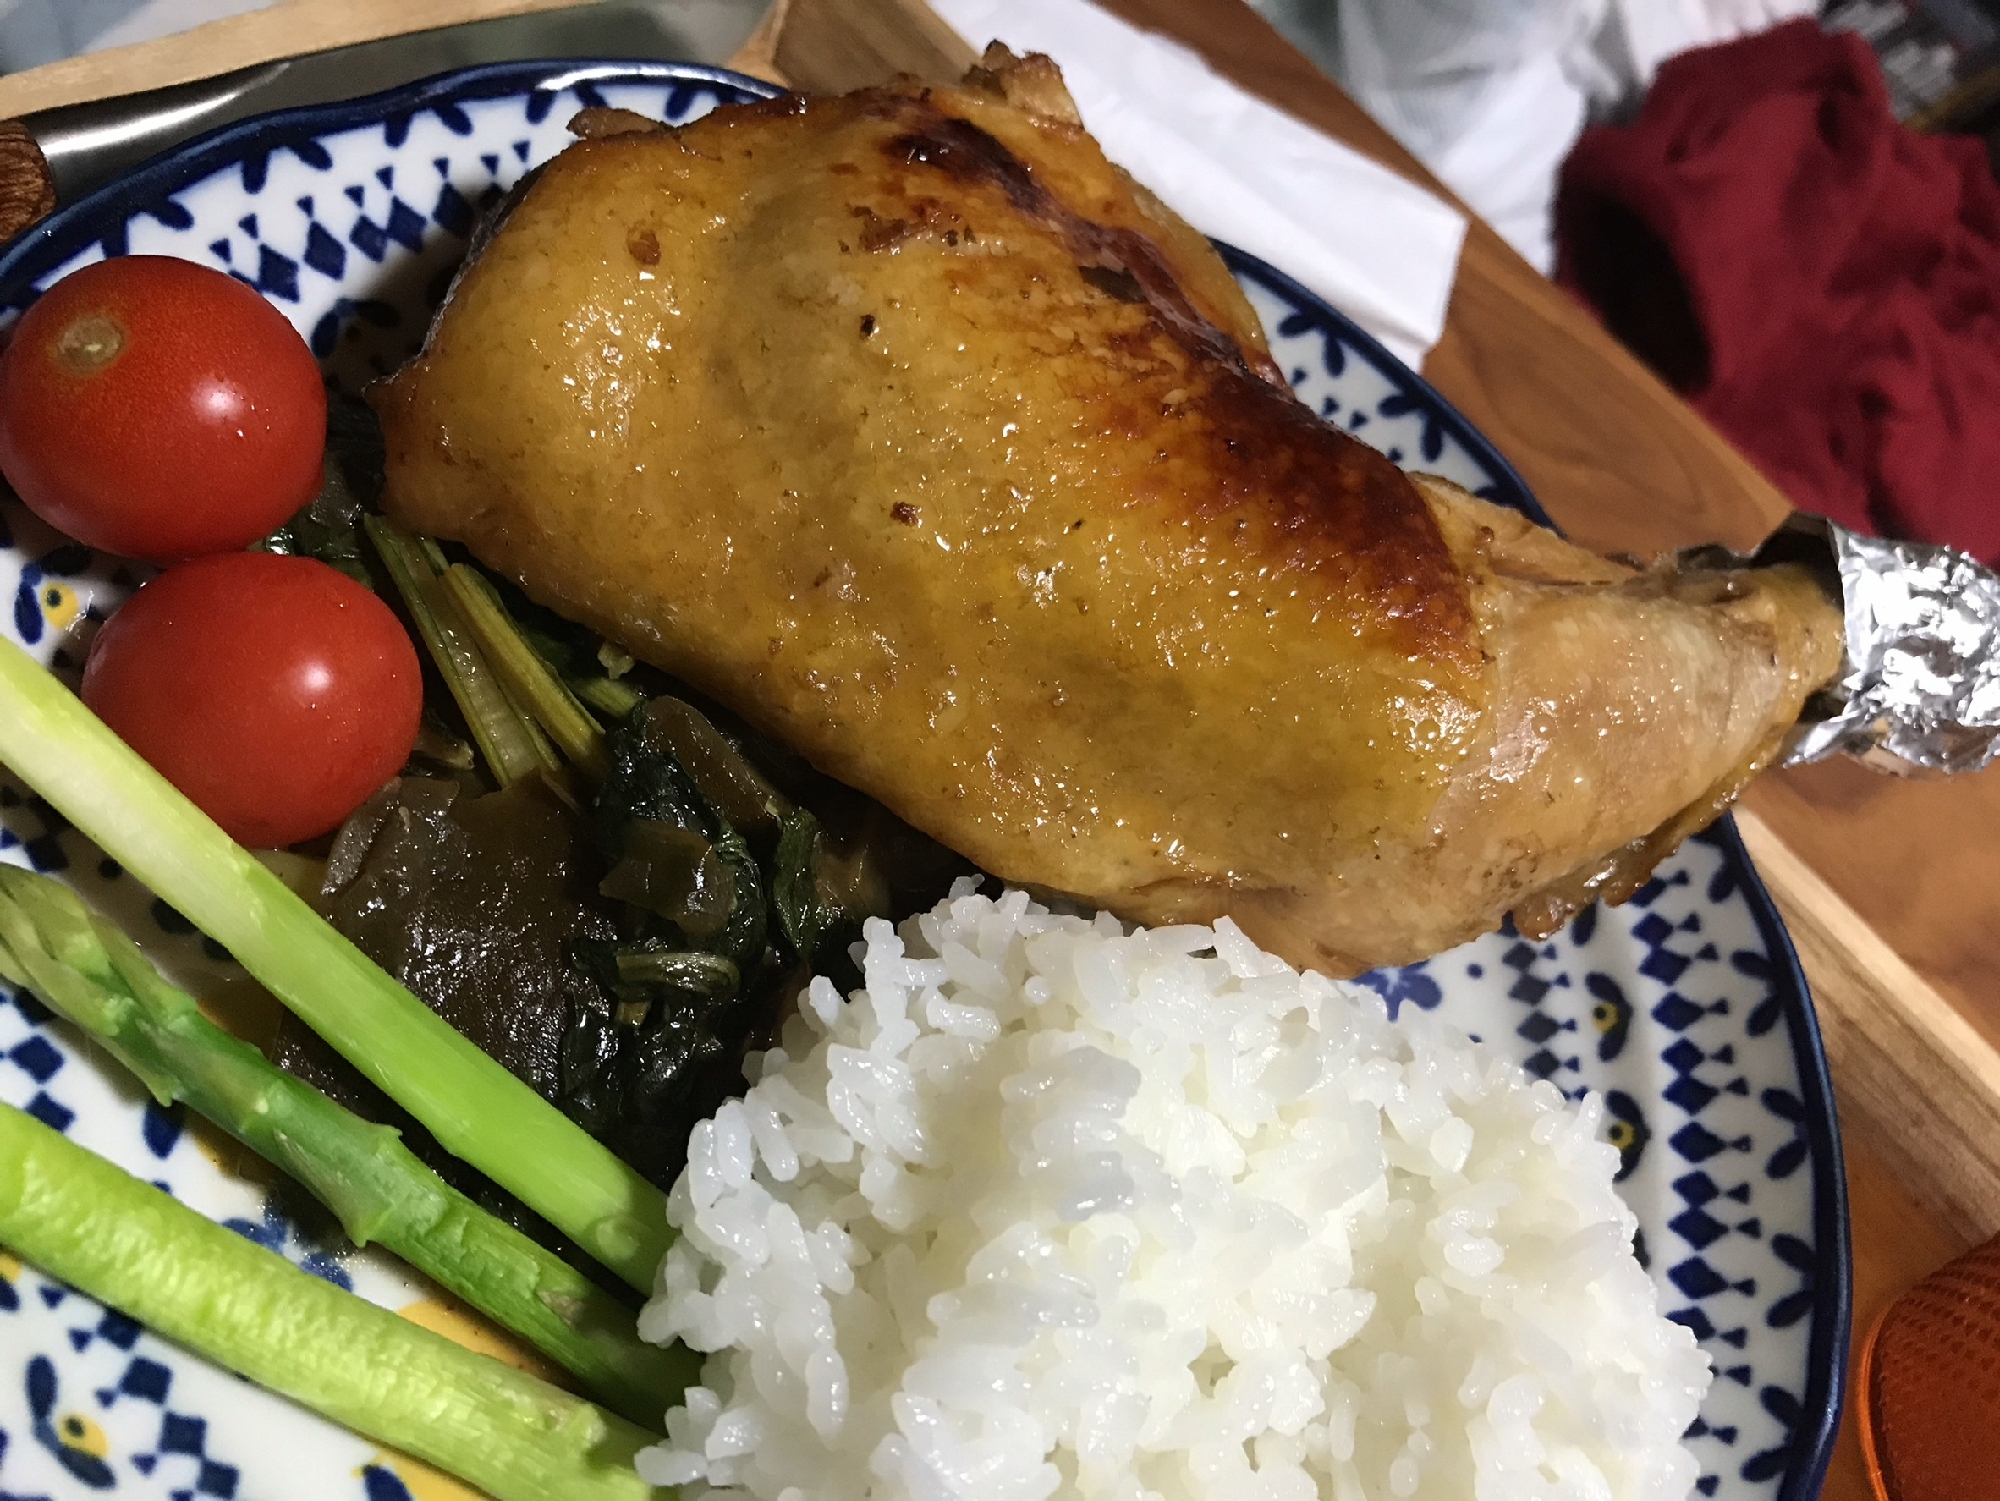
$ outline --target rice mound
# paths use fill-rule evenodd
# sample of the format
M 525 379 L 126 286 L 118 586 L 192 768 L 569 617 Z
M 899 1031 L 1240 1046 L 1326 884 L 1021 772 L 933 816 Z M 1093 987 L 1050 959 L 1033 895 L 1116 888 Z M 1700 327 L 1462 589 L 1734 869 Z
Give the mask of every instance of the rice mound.
M 1636 1221 L 1611 1188 L 1618 1153 L 1598 1138 L 1602 1117 L 1422 1013 L 1392 1024 L 1372 991 L 1289 970 L 1230 925 L 1128 931 L 1114 919 L 1055 915 L 1015 890 L 995 901 L 964 890 L 901 927 L 867 925 L 862 989 L 846 1000 L 815 978 L 774 1050 L 750 1060 L 751 1089 L 696 1128 L 669 1210 L 681 1237 L 663 1262 L 640 1332 L 710 1353 L 701 1382 L 667 1416 L 667 1441 L 638 1456 L 642 1477 L 698 1497 L 792 1501 L 1199 1497 L 1268 1501 L 1426 1496 L 1474 1501 L 1683 1501 L 1699 1471 L 1680 1442 L 1710 1381 L 1709 1362 L 1686 1329 L 1661 1317 L 1654 1287 L 1629 1250 Z

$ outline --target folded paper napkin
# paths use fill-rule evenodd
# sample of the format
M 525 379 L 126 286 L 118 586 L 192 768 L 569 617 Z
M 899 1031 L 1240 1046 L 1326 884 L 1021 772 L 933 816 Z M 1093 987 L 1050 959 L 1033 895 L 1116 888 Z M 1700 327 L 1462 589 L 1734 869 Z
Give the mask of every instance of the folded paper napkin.
M 1108 154 L 1197 228 L 1267 260 L 1334 304 L 1414 368 L 1441 334 L 1466 223 L 1464 216 L 1434 195 L 1234 86 L 1185 48 L 1119 20 L 1083 0 L 932 0 L 933 6 L 976 51 L 999 39 L 1018 52 L 1043 51 L 1058 63 L 1085 122 Z

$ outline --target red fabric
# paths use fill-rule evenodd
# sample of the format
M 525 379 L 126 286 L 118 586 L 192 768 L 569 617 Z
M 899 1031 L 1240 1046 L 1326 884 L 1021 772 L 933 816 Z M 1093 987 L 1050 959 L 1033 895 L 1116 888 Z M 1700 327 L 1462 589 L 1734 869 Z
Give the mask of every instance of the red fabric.
M 1557 201 L 1558 279 L 1592 304 L 1608 325 L 1666 375 L 1799 506 L 1861 530 L 1953 544 L 1989 562 L 2000 560 L 2000 195 L 1980 141 L 1917 135 L 1894 122 L 1873 53 L 1857 36 L 1827 34 L 1809 20 L 1675 58 L 1662 67 L 1636 124 L 1587 130 L 1565 166 Z

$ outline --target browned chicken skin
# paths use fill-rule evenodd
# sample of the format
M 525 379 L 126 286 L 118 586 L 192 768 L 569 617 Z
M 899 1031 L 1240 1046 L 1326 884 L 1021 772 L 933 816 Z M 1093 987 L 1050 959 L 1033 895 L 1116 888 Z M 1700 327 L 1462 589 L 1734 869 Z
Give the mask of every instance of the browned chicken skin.
M 1803 573 L 1642 573 L 1599 559 L 1440 481 L 1410 477 L 1301 407 L 1281 385 L 1250 309 L 1206 243 L 1103 159 L 1044 60 L 1000 59 L 956 90 L 904 86 L 722 109 L 683 129 L 611 133 L 570 148 L 525 191 L 454 291 L 425 352 L 376 395 L 389 442 L 388 509 L 406 525 L 461 541 L 536 597 L 675 673 L 1000 877 L 1073 893 L 1148 923 L 1233 916 L 1258 942 L 1336 974 L 1422 957 L 1515 917 L 1540 932 L 1597 895 L 1620 898 L 1772 755 L 1807 695 L 1839 666 L 1840 618 Z

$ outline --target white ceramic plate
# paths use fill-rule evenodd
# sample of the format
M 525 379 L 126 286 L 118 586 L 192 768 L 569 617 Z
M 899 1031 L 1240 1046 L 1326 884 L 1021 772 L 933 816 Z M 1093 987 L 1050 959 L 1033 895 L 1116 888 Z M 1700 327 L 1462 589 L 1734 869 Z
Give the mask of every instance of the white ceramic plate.
M 1719 1376 L 1690 1440 L 1705 1469 L 1696 1494 L 1725 1501 L 1807 1501 L 1817 1493 L 1837 1422 L 1847 1341 L 1849 1266 L 1838 1140 L 1816 1027 L 1792 949 L 1727 820 L 1689 842 L 1626 907 L 1591 911 L 1546 943 L 1498 933 L 1421 965 L 1368 977 L 1393 1005 L 1435 1009 L 1571 1092 L 1604 1091 L 1626 1163 L 1620 1186 L 1642 1223 L 1642 1251 L 1673 1316 L 1697 1332 Z M 663 63 L 553 62 L 475 68 L 359 101 L 248 120 L 155 160 L 40 226 L 0 259 L 0 325 L 62 274 L 107 255 L 161 252 L 224 267 L 258 288 L 305 333 L 334 383 L 352 391 L 414 350 L 481 206 L 566 143 L 565 123 L 580 105 L 612 104 L 676 122 L 769 89 L 715 69 Z M 77 1497 L 425 1501 L 457 1493 L 450 1483 L 223 1374 L 0 1254 L 0 1501 Z M 153 1106 L 29 999 L 0 1000 L 0 1095 L 218 1220 L 375 1301 L 441 1318 L 432 1294 L 386 1260 L 302 1242 L 258 1181 L 229 1172 L 206 1137 Z M 1274 355 L 1310 406 L 1395 459 L 1542 517 L 1520 480 L 1457 412 L 1332 308 L 1255 258 L 1224 250 L 1270 333 Z M 123 567 L 58 538 L 11 502 L 0 502 L 0 628 L 62 672 L 74 673 L 91 629 L 135 581 Z M 63 873 L 93 900 L 163 944 L 198 991 L 229 988 L 230 969 L 47 809 L 0 781 L 0 857 Z

